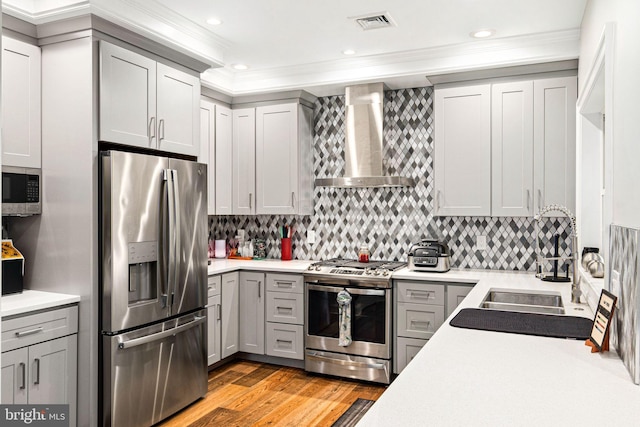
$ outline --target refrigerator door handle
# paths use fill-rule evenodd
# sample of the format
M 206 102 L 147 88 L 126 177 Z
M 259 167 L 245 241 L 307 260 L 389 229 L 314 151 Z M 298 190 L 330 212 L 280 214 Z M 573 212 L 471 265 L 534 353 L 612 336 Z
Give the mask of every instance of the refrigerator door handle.
M 173 182 L 174 205 L 173 209 L 174 209 L 175 240 L 174 245 L 175 246 L 174 253 L 174 269 L 173 288 L 171 292 L 171 306 L 174 302 L 174 297 L 179 280 L 180 269 L 179 268 L 180 264 L 181 244 L 181 208 L 178 178 L 178 170 L 172 170 L 173 177 L 172 184 Z
M 167 337 L 175 335 L 200 324 L 206 321 L 206 316 L 194 316 L 194 320 L 191 321 L 171 329 L 164 331 L 129 340 L 126 340 L 121 337 L 118 337 L 118 349 L 127 349 L 163 339 Z
M 166 294 L 163 294 L 163 307 L 170 306 L 173 304 L 173 290 L 175 287 L 175 282 L 177 275 L 176 271 L 177 267 L 176 262 L 176 227 L 177 229 L 176 216 L 175 189 L 174 181 L 175 177 L 175 170 L 166 168 L 163 172 L 163 178 L 166 183 L 167 193 L 168 228 L 168 248 L 164 248 L 163 251 L 168 251 L 167 263 L 166 286 L 165 290 Z

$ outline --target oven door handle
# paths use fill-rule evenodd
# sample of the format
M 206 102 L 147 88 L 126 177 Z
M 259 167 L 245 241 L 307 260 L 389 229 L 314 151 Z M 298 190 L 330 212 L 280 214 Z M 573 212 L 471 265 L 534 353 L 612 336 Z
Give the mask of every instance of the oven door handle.
M 381 296 L 385 296 L 387 290 L 371 289 L 366 289 L 347 287 L 338 287 L 321 285 L 317 285 L 308 283 L 307 285 L 309 290 L 321 291 L 326 292 L 333 292 L 337 293 L 343 290 L 347 290 L 351 294 L 360 295 Z
M 386 365 L 383 363 L 370 363 L 351 361 L 347 360 L 335 359 L 330 357 L 320 356 L 315 353 L 307 352 L 307 357 L 320 360 L 324 362 L 345 366 L 355 366 L 375 369 L 386 370 Z

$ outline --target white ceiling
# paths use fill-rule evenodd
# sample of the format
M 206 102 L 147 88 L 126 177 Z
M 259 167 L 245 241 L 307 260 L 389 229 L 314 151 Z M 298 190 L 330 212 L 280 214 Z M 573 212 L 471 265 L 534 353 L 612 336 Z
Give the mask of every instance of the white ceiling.
M 208 33 L 221 50 L 224 67 L 202 73 L 205 84 L 231 95 L 303 88 L 318 95 L 341 92 L 345 83 L 382 80 L 392 87 L 427 85 L 426 75 L 578 58 L 579 29 L 587 0 L 328 0 L 316 1 L 294 0 L 89 0 L 4 0 L 11 5 L 43 17 L 43 3 L 56 10 L 84 5 L 98 5 L 113 15 L 122 10 L 121 20 L 127 20 L 126 10 L 143 7 L 157 15 L 180 20 L 180 29 L 184 32 L 185 22 L 193 27 L 194 34 Z M 348 17 L 386 11 L 395 21 L 396 27 L 364 31 Z M 478 40 L 470 37 L 468 33 L 483 28 L 492 28 L 497 32 L 490 39 Z M 209 26 L 205 20 L 213 15 L 224 22 L 217 26 Z M 237 71 L 230 66 L 237 63 L 248 64 L 249 70 Z M 355 49 L 356 55 L 346 56 L 341 53 L 346 49 Z

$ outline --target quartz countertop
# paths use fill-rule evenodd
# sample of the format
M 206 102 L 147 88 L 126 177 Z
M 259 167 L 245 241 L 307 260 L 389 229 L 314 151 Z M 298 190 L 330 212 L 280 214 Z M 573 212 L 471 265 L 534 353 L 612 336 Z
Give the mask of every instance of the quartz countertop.
M 449 321 L 463 308 L 477 308 L 490 288 L 546 290 L 560 290 L 567 314 L 593 318 L 593 313 L 587 304 L 570 304 L 570 284 L 542 282 L 531 273 L 461 270 L 452 270 L 444 274 L 411 272 L 404 269 L 394 273 L 394 279 L 413 280 L 434 280 L 476 284 L 471 292 L 360 421 L 358 426 L 425 426 L 492 426 L 507 425 L 530 426 L 593 426 L 600 425 L 637 426 L 640 419 L 640 386 L 635 385 L 616 352 L 594 353 L 581 341 L 456 328 L 449 325 Z
M 212 275 L 241 270 L 266 271 L 272 272 L 295 273 L 303 273 L 314 261 L 297 260 L 283 261 L 276 259 L 252 260 L 215 259 L 211 259 L 211 263 L 208 267 L 208 275 Z
M 32 290 L 25 290 L 21 293 L 2 296 L 0 303 L 0 316 L 3 318 L 9 316 L 24 314 L 38 310 L 47 309 L 74 303 L 80 302 L 80 296 L 74 295 L 48 292 Z

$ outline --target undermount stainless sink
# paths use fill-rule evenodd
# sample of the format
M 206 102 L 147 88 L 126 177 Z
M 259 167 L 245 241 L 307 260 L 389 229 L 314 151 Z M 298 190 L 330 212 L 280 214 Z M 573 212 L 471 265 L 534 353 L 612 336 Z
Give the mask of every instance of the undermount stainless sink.
M 479 307 L 498 310 L 549 314 L 565 314 L 561 296 L 559 292 L 548 291 L 544 292 L 529 290 L 508 290 L 490 289 Z

